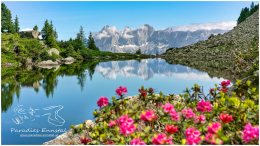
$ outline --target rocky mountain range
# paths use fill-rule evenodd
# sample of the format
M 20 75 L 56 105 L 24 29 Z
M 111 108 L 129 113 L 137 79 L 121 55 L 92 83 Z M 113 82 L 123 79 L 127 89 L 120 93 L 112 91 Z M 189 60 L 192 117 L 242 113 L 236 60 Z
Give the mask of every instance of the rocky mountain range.
M 149 54 L 161 54 L 165 52 L 169 48 L 183 47 L 188 45 L 193 44 L 199 41 L 208 39 L 211 34 L 223 34 L 231 29 L 235 26 L 235 22 L 222 22 L 220 23 L 198 24 L 187 26 L 172 27 L 161 30 L 156 30 L 151 26 L 147 24 L 144 25 L 139 28 L 135 29 L 131 29 L 130 27 L 126 27 L 122 30 L 118 30 L 113 26 L 106 26 L 102 28 L 102 30 L 93 34 L 96 44 L 102 51 L 119 52 L 135 53 L 139 48 L 142 53 Z

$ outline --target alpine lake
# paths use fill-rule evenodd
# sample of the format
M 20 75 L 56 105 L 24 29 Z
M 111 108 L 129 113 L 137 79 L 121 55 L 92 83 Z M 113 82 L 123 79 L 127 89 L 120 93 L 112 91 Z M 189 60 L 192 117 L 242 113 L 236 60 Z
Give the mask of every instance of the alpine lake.
M 186 88 L 191 88 L 195 83 L 201 86 L 204 92 L 208 93 L 209 89 L 223 81 L 226 77 L 214 77 L 205 72 L 187 66 L 176 64 L 170 64 L 162 59 L 157 58 L 153 59 L 134 60 L 116 61 L 106 61 L 106 62 L 91 60 L 85 62 L 75 63 L 68 65 L 64 65 L 48 68 L 31 67 L 16 69 L 7 69 L 2 76 L 1 98 L 2 102 L 2 144 L 41 144 L 52 139 L 68 130 L 71 125 L 76 125 L 82 123 L 86 120 L 93 120 L 93 111 L 98 108 L 97 103 L 97 99 L 101 96 L 107 96 L 110 100 L 112 96 L 116 96 L 115 89 L 120 86 L 125 86 L 128 90 L 127 96 L 138 95 L 138 89 L 142 86 L 147 88 L 152 87 L 157 94 L 161 91 L 165 94 L 182 94 Z

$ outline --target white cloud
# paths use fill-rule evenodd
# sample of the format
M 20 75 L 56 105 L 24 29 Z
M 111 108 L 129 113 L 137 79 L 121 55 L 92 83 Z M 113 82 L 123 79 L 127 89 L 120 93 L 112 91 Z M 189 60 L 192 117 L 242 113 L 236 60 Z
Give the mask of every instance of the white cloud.
M 190 31 L 205 30 L 209 30 L 218 29 L 225 30 L 229 30 L 233 29 L 234 26 L 236 26 L 236 21 L 224 21 L 224 22 L 208 23 L 202 23 L 187 25 L 181 26 L 177 26 L 170 28 L 169 28 L 165 30 L 172 31 Z
M 19 30 L 21 31 L 32 31 L 34 29 L 30 28 L 25 28 L 23 29 Z

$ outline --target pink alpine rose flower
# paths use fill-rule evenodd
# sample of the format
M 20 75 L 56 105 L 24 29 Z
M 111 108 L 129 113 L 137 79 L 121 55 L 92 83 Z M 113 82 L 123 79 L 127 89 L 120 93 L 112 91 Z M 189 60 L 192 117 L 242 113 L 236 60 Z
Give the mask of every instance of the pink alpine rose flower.
M 170 112 L 171 119 L 174 121 L 179 121 L 180 119 L 179 113 L 174 110 Z
M 103 96 L 102 96 L 98 99 L 97 104 L 100 108 L 104 106 L 107 106 L 109 102 L 108 103 L 108 98 Z
M 117 95 L 121 97 L 126 94 L 127 94 L 127 88 L 123 86 L 119 86 L 116 90 Z
M 219 145 L 223 144 L 223 142 L 219 137 L 218 139 L 218 135 L 210 133 L 207 133 L 205 137 L 205 140 L 209 143 L 213 145 L 217 145 L 215 144 Z
M 134 133 L 135 129 L 136 131 L 136 126 L 134 124 L 134 120 L 131 118 L 127 116 L 129 115 L 123 115 L 118 119 L 117 120 L 118 125 L 119 123 L 120 133 L 126 136 L 130 134 Z
M 143 111 L 141 114 L 140 118 L 142 119 L 140 120 L 149 121 L 149 122 L 155 120 L 157 118 L 153 110 L 146 110 L 148 111 Z
M 221 129 L 221 124 L 219 122 L 215 122 L 210 124 L 209 125 L 207 128 L 208 133 L 215 134 Z
M 130 143 L 130 145 L 146 145 L 146 143 L 140 138 L 134 138 Z
M 188 137 L 199 137 L 200 135 L 200 131 L 194 128 L 195 127 L 189 127 L 191 128 L 187 128 L 185 131 L 185 136 Z
M 229 123 L 233 121 L 233 119 L 232 115 L 226 114 L 225 113 L 221 113 L 219 117 L 220 120 L 224 123 Z
M 210 112 L 212 110 L 212 106 L 210 102 L 208 101 L 200 100 L 202 101 L 198 102 L 197 106 L 197 110 L 201 112 Z
M 120 133 L 126 136 L 131 134 L 134 133 L 135 129 L 136 131 L 136 126 L 133 124 L 124 123 L 120 125 Z
M 187 119 L 193 118 L 195 115 L 193 112 L 194 111 L 190 108 L 185 108 L 187 109 L 183 109 L 182 112 L 183 116 Z
M 189 127 L 191 128 L 188 128 L 185 130 L 185 134 L 187 142 L 187 144 L 192 145 L 196 145 L 200 143 L 202 139 L 201 140 L 200 134 L 201 134 L 199 130 L 198 130 L 193 127 Z
M 111 127 L 115 126 L 117 123 L 115 120 L 112 120 L 110 121 L 108 126 Z
M 221 84 L 222 87 L 226 87 L 230 85 L 231 81 L 230 83 L 230 80 L 225 80 L 227 81 L 222 81 Z
M 203 115 L 198 115 L 200 116 L 195 116 L 194 118 L 194 122 L 197 123 L 205 123 L 206 121 L 206 117 Z
M 155 135 L 152 140 L 152 143 L 155 145 L 159 145 L 172 144 L 172 138 L 170 137 L 168 138 L 166 134 L 162 133 Z
M 178 127 L 173 125 L 166 125 L 165 128 L 166 132 L 171 133 L 169 134 L 173 134 L 177 132 L 178 132 Z
M 118 124 L 121 125 L 124 123 L 126 123 L 130 125 L 134 123 L 134 120 L 131 118 L 127 116 L 129 115 L 123 115 L 118 119 L 117 120 Z
M 247 143 L 251 141 L 256 140 L 258 141 L 259 137 L 259 127 L 257 126 L 253 126 L 249 123 L 245 125 L 244 128 L 242 136 L 243 141 Z
M 174 106 L 172 104 L 168 103 L 167 103 L 161 107 L 163 108 L 165 113 L 169 113 L 174 110 Z

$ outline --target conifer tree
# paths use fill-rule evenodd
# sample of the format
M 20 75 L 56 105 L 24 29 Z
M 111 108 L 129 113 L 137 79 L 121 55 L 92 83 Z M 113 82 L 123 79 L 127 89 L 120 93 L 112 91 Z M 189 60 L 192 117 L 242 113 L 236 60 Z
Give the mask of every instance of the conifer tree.
M 75 40 L 75 48 L 78 50 L 82 50 L 86 48 L 86 42 L 85 44 L 86 39 L 84 30 L 82 26 L 80 26 L 79 34 L 78 32 Z
M 88 48 L 92 50 L 99 50 L 98 47 L 96 47 L 94 39 L 91 32 L 90 33 L 88 39 Z
M 33 28 L 34 31 L 38 31 L 38 26 L 36 24 Z
M 52 22 L 51 20 L 50 24 L 48 20 L 46 20 L 42 29 L 41 34 L 42 32 L 42 37 L 45 42 L 45 44 L 49 46 L 50 47 L 57 47 L 57 43 L 56 39 L 57 33 L 54 29 Z
M 259 4 L 255 5 L 252 1 L 250 8 L 247 7 L 243 8 L 242 9 L 240 13 L 240 15 L 237 21 L 237 25 L 238 24 L 244 21 L 245 20 L 255 12 L 259 9 Z
M 11 12 L 4 3 L 1 3 L 1 31 L 2 33 L 6 32 L 10 33 L 14 33 L 15 29 L 14 31 L 14 26 L 12 20 L 12 16 Z
M 16 14 L 14 25 L 14 29 L 16 33 L 19 33 L 20 28 L 19 25 L 19 21 L 17 16 Z

